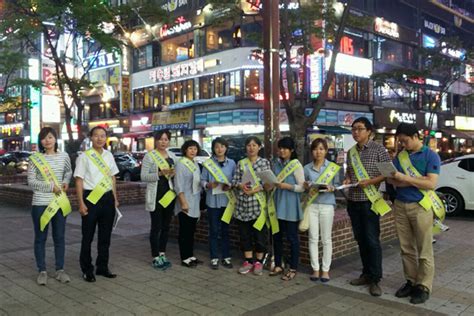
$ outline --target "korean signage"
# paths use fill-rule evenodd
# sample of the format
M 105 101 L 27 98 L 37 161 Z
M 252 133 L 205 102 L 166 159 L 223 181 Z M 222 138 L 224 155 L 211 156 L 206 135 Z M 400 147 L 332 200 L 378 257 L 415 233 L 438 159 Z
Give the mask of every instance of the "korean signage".
M 132 115 L 130 118 L 130 132 L 137 132 L 150 131 L 152 130 L 151 126 L 152 120 L 152 116 L 151 112 L 146 114 L 140 115 Z
M 121 108 L 122 112 L 128 112 L 130 109 L 131 100 L 130 85 L 130 76 L 128 75 L 122 75 L 121 82 L 121 95 L 120 93 L 121 99 Z
M 436 34 L 445 35 L 446 35 L 446 28 L 438 24 L 425 19 L 424 22 L 424 27 L 436 33 Z
M 324 58 L 315 54 L 313 54 L 308 57 L 309 58 L 309 62 L 308 62 L 310 69 L 310 89 L 311 97 L 315 96 L 321 92 L 323 84 L 323 67 L 324 65 L 323 60 Z
M 92 71 L 93 68 L 94 69 L 105 67 L 117 64 L 120 62 L 120 55 L 116 52 L 112 52 L 114 53 L 104 53 L 100 54 L 97 56 L 89 56 L 86 61 L 85 61 Z
M 169 36 L 176 34 L 181 33 L 192 28 L 192 24 L 191 22 L 186 20 L 182 15 L 175 20 L 175 24 L 170 26 L 168 24 L 164 24 L 159 30 L 159 37 L 162 39 Z
M 421 112 L 412 112 L 404 110 L 387 108 L 383 108 L 379 109 L 374 109 L 375 118 L 375 122 L 374 122 L 377 127 L 395 128 L 401 123 L 408 123 L 423 126 L 424 124 L 423 116 Z
M 187 6 L 188 4 L 188 0 L 167 0 L 165 4 L 161 6 L 162 9 L 167 11 L 169 12 L 173 12 L 179 9 L 184 6 Z
M 192 116 L 192 109 L 186 109 L 182 110 L 170 111 L 163 112 L 159 112 L 153 113 L 152 122 L 153 130 L 172 129 L 186 129 L 190 127 Z
M 388 21 L 380 17 L 376 17 L 375 20 L 374 26 L 375 32 L 382 34 L 387 35 L 394 38 L 400 38 L 400 35 L 398 26 L 396 23 Z
M 184 78 L 185 77 L 195 75 L 204 71 L 204 59 L 200 58 L 200 59 L 193 60 L 169 66 L 161 67 L 153 69 L 149 72 L 149 77 L 153 82 L 157 82 L 166 81 L 172 79 Z
M 461 130 L 474 130 L 474 117 L 459 116 L 455 116 L 455 128 Z
M 0 126 L 1 132 L 0 137 L 3 138 L 15 136 L 20 136 L 22 135 L 23 127 L 24 129 L 23 123 L 18 123 L 14 124 L 8 124 Z

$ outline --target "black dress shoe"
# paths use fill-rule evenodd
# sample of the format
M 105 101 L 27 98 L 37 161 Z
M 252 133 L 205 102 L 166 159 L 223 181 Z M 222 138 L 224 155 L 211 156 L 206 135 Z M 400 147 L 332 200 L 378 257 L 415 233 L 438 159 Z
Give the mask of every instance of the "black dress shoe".
M 83 275 L 83 279 L 87 282 L 91 282 L 91 283 L 96 281 L 96 279 L 93 273 L 84 273 Z
M 411 295 L 410 303 L 415 304 L 420 304 L 424 303 L 428 300 L 430 295 L 428 290 L 423 286 L 419 285 L 418 285 L 414 287 L 414 288 Z
M 411 281 L 407 280 L 407 282 L 399 288 L 395 294 L 396 297 L 401 298 L 407 297 L 411 295 L 413 291 L 414 287 Z
M 96 275 L 98 275 L 108 278 L 116 278 L 117 276 L 117 275 L 110 272 L 110 270 L 107 270 L 103 271 L 96 271 Z

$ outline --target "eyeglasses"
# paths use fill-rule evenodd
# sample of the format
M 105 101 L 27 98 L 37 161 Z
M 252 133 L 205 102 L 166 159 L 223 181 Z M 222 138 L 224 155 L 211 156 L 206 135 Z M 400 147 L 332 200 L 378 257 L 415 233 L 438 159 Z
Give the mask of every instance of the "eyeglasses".
M 351 129 L 352 133 L 357 132 L 361 132 L 365 130 L 367 130 L 367 128 L 353 128 Z

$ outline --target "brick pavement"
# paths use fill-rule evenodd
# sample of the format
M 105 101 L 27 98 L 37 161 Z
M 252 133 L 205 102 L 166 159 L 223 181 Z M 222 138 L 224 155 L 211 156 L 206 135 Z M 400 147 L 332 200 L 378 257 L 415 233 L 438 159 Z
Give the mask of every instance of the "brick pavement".
M 441 238 L 435 246 L 437 271 L 433 296 L 425 305 L 413 306 L 407 300 L 394 298 L 393 293 L 403 281 L 397 243 L 393 242 L 384 246 L 384 269 L 385 277 L 382 283 L 384 293 L 381 298 L 374 298 L 367 294 L 367 289 L 351 287 L 347 281 L 358 273 L 360 266 L 358 256 L 349 256 L 334 262 L 331 282 L 327 285 L 310 282 L 307 274 L 309 268 L 303 266 L 296 279 L 290 282 L 284 282 L 274 278 L 238 275 L 235 270 L 230 271 L 222 268 L 216 271 L 210 270 L 205 264 L 193 270 L 179 266 L 177 243 L 170 241 L 168 254 L 175 265 L 169 270 L 164 272 L 151 269 L 148 236 L 149 216 L 143 210 L 143 206 L 129 206 L 121 208 L 124 216 L 113 236 L 111 250 L 111 270 L 119 274 L 119 278 L 110 280 L 99 277 L 94 285 L 82 281 L 78 261 L 80 242 L 80 218 L 76 212 L 68 218 L 67 233 L 66 268 L 72 279 L 71 284 L 61 284 L 51 278 L 45 288 L 35 284 L 36 274 L 32 246 L 33 235 L 29 209 L 2 205 L 0 209 L 0 315 L 118 314 L 197 315 L 234 315 L 238 314 L 263 315 L 275 314 L 300 315 L 370 315 L 418 315 L 423 314 L 474 315 L 474 232 L 473 228 L 474 216 L 469 216 L 463 220 L 447 220 L 452 229 Z M 48 273 L 53 274 L 53 246 L 49 237 L 47 252 Z M 196 253 L 202 260 L 208 257 L 207 249 L 199 248 Z M 234 265 L 239 265 L 238 251 L 235 250 Z

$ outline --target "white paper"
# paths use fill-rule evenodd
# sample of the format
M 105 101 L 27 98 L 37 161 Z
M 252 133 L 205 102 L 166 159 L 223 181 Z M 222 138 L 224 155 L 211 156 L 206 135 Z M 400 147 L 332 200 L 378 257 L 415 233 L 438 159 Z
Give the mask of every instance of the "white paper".
M 376 164 L 376 165 L 379 171 L 383 176 L 388 177 L 393 177 L 393 174 L 397 172 L 397 170 L 395 166 L 394 166 L 392 162 L 380 162 Z
M 116 208 L 116 215 L 114 219 L 113 229 L 115 229 L 119 221 L 123 216 L 121 212 L 120 212 L 118 208 Z
M 349 184 L 341 185 L 335 188 L 337 190 L 341 190 L 353 187 L 355 187 L 359 184 L 355 183 L 353 184 Z
M 273 172 L 274 171 L 267 169 L 269 170 L 259 171 L 261 172 L 256 172 L 256 175 L 260 178 L 263 183 L 270 184 L 274 184 L 279 183 L 279 182 L 276 176 Z
M 252 176 L 248 168 L 245 168 L 244 171 L 244 173 L 242 177 L 242 181 L 241 183 L 248 186 L 252 188 L 253 187 L 255 186 L 255 181 Z
M 223 189 L 223 184 L 221 183 L 219 183 L 216 187 L 212 189 L 212 194 L 215 195 L 221 194 L 225 193 Z

